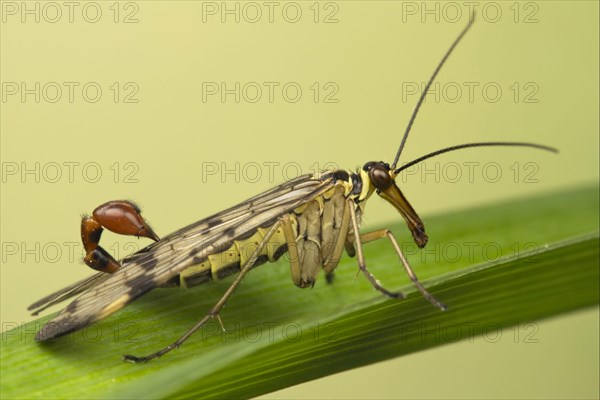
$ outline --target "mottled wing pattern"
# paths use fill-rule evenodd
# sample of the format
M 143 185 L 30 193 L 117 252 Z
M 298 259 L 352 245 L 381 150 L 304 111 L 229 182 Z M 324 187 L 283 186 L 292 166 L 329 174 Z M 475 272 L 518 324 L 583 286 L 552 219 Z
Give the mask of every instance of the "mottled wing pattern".
M 333 179 L 319 180 L 307 175 L 295 179 L 250 199 L 238 205 L 193 224 L 178 231 L 122 260 L 122 268 L 86 291 L 66 307 L 61 313 L 42 328 L 36 335 L 36 340 L 45 341 L 82 328 L 113 313 L 148 291 L 167 282 L 188 267 L 203 261 L 208 255 L 217 253 L 237 238 L 261 226 L 268 226 L 282 215 L 330 189 L 333 185 Z
M 86 291 L 91 288 L 99 284 L 110 277 L 110 274 L 102 273 L 98 273 L 64 288 L 45 297 L 39 300 L 28 307 L 28 310 L 32 311 L 32 315 L 37 315 L 44 310 L 54 305 L 62 302 L 68 299 Z
M 292 197 L 297 196 L 297 192 L 307 187 L 311 187 L 315 188 L 321 184 L 327 184 L 313 178 L 311 174 L 306 174 L 293 179 L 249 199 L 237 205 L 189 225 L 174 232 L 164 237 L 158 242 L 152 244 L 133 255 L 135 257 L 142 253 L 150 251 L 157 251 L 159 247 L 163 249 L 167 249 L 166 244 L 170 244 L 177 243 L 185 239 L 193 239 L 206 234 L 208 231 L 212 234 L 226 230 L 236 225 L 238 218 L 242 217 L 249 212 L 258 213 L 273 206 L 273 200 L 277 200 L 293 192 Z M 129 257 L 122 261 L 129 262 Z
M 191 237 L 207 232 L 210 228 L 215 228 L 212 233 L 216 233 L 218 229 L 225 229 L 233 225 L 234 220 L 232 218 L 260 205 L 262 203 L 295 190 L 299 184 L 307 182 L 312 185 L 311 181 L 312 175 L 308 174 L 293 179 L 249 199 L 242 203 L 201 220 L 170 234 L 157 243 L 154 243 L 141 250 L 137 253 L 156 251 L 160 251 L 161 248 L 165 249 L 164 245 L 167 241 L 172 243 L 177 241 L 181 238 L 187 237 Z M 112 275 L 104 273 L 97 273 L 47 296 L 37 301 L 28 307 L 28 310 L 32 311 L 32 315 L 36 315 L 48 308 L 80 294 L 108 279 Z M 130 259 L 137 256 L 133 255 L 122 260 L 123 265 L 128 263 Z

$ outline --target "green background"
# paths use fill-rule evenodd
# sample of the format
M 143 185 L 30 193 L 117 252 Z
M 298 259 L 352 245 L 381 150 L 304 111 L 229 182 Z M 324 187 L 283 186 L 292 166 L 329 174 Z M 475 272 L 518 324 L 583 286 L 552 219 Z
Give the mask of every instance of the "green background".
M 79 3 L 70 22 L 67 7 L 61 7 L 62 17 L 54 23 L 55 10 L 34 2 L 27 3 L 29 8 L 40 7 L 39 23 L 32 14 L 21 15 L 21 3 L 2 2 L 1 57 L 2 100 L 1 104 L 2 218 L 1 317 L 3 325 L 31 320 L 24 308 L 39 297 L 90 274 L 78 260 L 80 249 L 69 247 L 79 241 L 79 215 L 110 199 L 128 198 L 138 201 L 158 234 L 163 235 L 295 176 L 298 167 L 304 174 L 332 164 L 351 169 L 373 159 L 391 161 L 417 96 L 402 89 L 426 81 L 444 52 L 468 19 L 464 3 L 426 3 L 429 10 L 438 7 L 440 14 L 421 14 L 422 2 L 279 2 L 269 23 L 268 8 L 262 5 L 263 18 L 252 24 L 255 8 L 229 1 L 227 8 L 240 7 L 240 22 L 232 15 L 208 15 L 202 10 L 223 3 L 140 1 L 127 3 L 97 2 L 103 14 L 96 23 L 86 21 L 82 12 L 89 3 Z M 397 181 L 422 217 L 441 212 L 598 181 L 598 2 L 499 2 L 485 8 L 480 2 L 477 22 L 439 75 L 438 102 L 434 94 L 423 107 L 403 155 L 404 162 L 444 146 L 473 141 L 514 140 L 538 142 L 560 148 L 559 156 L 523 149 L 466 150 L 425 164 L 436 173 L 406 175 Z M 460 397 L 464 396 L 521 397 L 598 397 L 598 311 L 592 310 L 539 324 L 540 342 L 528 348 L 507 338 L 503 343 L 461 343 L 341 374 L 274 394 L 280 397 Z M 264 91 L 256 103 L 229 95 L 224 103 L 217 95 L 203 99 L 203 83 L 257 83 Z M 365 228 L 379 227 L 400 216 L 384 203 L 374 199 L 367 208 Z M 122 255 L 145 242 L 109 234 L 103 236 L 103 246 Z M 298 102 L 286 101 L 280 89 L 291 81 L 303 90 Z M 103 90 L 97 103 L 84 99 L 81 88 L 91 81 Z M 40 102 L 31 95 L 9 94 L 9 90 L 24 83 L 31 89 L 40 81 Z M 233 169 L 239 163 L 238 173 L 202 177 L 209 167 Z M 481 89 L 486 85 L 503 89 L 496 102 L 486 99 Z M 295 4 L 303 12 L 298 23 L 287 22 L 284 16 L 294 19 Z M 336 103 L 324 102 L 331 87 L 337 87 Z M 271 103 L 264 81 L 277 86 Z M 65 82 L 77 84 L 72 103 Z M 124 100 L 133 87 L 138 89 L 132 104 Z M 20 175 L 24 168 L 35 169 L 38 162 L 39 174 Z M 63 89 L 62 97 L 55 99 L 54 82 Z M 87 7 L 85 17 L 94 20 L 94 7 Z M 466 163 L 477 163 L 471 180 Z M 431 385 L 431 374 L 440 375 L 439 385 Z M 492 183 L 497 165 L 503 177 Z M 454 165 L 458 163 L 461 178 L 454 179 Z M 321 88 L 316 102 L 314 96 L 314 81 Z M 463 16 L 454 19 L 457 4 Z M 476 87 L 470 99 L 467 85 Z M 405 13 L 416 6 L 417 16 Z M 362 380 L 375 383 L 355 387 Z M 327 15 L 338 22 L 324 23 Z

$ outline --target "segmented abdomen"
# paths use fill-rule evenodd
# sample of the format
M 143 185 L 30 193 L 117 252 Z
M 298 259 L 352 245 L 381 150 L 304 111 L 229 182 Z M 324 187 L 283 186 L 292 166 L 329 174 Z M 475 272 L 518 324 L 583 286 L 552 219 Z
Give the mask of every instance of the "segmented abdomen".
M 314 281 L 320 269 L 328 262 L 332 263 L 332 253 L 340 232 L 345 203 L 346 182 L 341 182 L 325 193 L 310 200 L 287 215 L 292 225 L 296 238 L 303 281 L 310 283 Z M 272 225 L 260 227 L 248 233 L 243 237 L 239 237 L 227 244 L 227 248 L 213 254 L 203 261 L 188 268 L 179 275 L 179 285 L 183 287 L 192 287 L 213 280 L 219 280 L 238 272 L 262 241 Z M 266 262 L 274 262 L 287 252 L 288 247 L 282 226 L 280 226 L 263 249 L 253 266 L 253 268 Z M 339 254 L 334 261 L 336 265 Z M 333 265 L 329 270 L 336 267 Z

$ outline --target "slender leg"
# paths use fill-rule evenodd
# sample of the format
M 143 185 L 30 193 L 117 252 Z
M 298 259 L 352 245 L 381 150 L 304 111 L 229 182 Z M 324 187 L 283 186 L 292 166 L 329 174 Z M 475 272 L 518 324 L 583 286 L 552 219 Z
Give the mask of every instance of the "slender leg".
M 422 286 L 407 260 L 392 232 L 388 229 L 383 229 L 377 231 L 361 234 L 360 238 L 362 243 L 366 243 L 387 237 L 390 241 L 402 263 L 407 274 L 416 288 L 420 291 L 424 298 L 443 311 L 447 310 L 447 308 L 443 303 L 438 300 Z
M 183 343 L 209 320 L 214 318 L 218 320 L 222 328 L 222 322 L 219 315 L 220 311 L 245 276 L 249 271 L 268 242 L 276 231 L 281 226 L 282 221 L 278 220 L 267 232 L 264 238 L 248 260 L 243 266 L 241 270 L 220 300 L 213 307 L 206 316 L 199 321 L 189 330 L 182 336 L 174 342 L 166 347 L 156 352 L 144 357 L 138 357 L 131 355 L 124 355 L 123 360 L 136 363 L 141 362 L 146 362 L 154 358 L 159 357 L 178 347 Z
M 361 237 L 358 226 L 358 222 L 356 214 L 355 207 L 353 200 L 347 198 L 347 208 L 349 209 L 352 223 L 352 227 L 356 244 L 356 253 L 360 271 L 362 271 L 374 288 L 389 297 L 404 299 L 405 297 L 403 293 L 399 292 L 392 292 L 384 288 L 371 273 L 367 270 L 364 256 L 362 248 Z

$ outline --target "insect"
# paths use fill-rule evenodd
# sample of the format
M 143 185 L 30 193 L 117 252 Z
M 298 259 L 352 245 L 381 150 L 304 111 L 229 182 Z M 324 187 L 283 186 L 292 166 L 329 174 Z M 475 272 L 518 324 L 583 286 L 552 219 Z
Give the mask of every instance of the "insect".
M 111 201 L 96 208 L 91 216 L 84 216 L 81 225 L 81 237 L 86 254 L 84 262 L 99 273 L 43 298 L 29 307 L 35 315 L 50 306 L 75 296 L 80 295 L 37 333 L 36 340 L 43 342 L 82 328 L 113 313 L 154 288 L 176 286 L 188 288 L 237 273 L 229 288 L 204 317 L 173 343 L 154 353 L 141 357 L 125 355 L 123 359 L 133 362 L 143 362 L 161 356 L 179 346 L 211 319 L 215 319 L 223 326 L 219 312 L 251 268 L 266 262 L 274 262 L 286 252 L 289 256 L 292 282 L 300 288 L 312 287 L 320 271 L 330 280 L 344 250 L 351 256 L 356 256 L 359 269 L 375 289 L 392 298 L 402 299 L 405 295 L 385 289 L 368 270 L 362 248 L 363 243 L 381 239 L 390 241 L 412 283 L 426 299 L 443 311 L 447 307 L 432 295 L 418 280 L 393 234 L 387 228 L 362 234 L 359 227 L 367 200 L 375 193 L 391 204 L 403 217 L 415 243 L 422 249 L 428 241 L 423 222 L 395 183 L 395 179 L 404 169 L 441 154 L 466 148 L 489 146 L 522 146 L 557 152 L 553 148 L 533 143 L 511 142 L 482 142 L 462 144 L 441 149 L 425 155 L 399 167 L 398 163 L 410 131 L 428 90 L 444 63 L 474 22 L 472 18 L 446 52 L 434 71 L 420 97 L 412 114 L 392 163 L 368 162 L 358 170 L 330 170 L 318 176 L 302 175 L 217 214 L 196 222 L 160 239 L 143 218 L 138 207 L 127 201 Z M 118 262 L 98 244 L 104 228 L 120 234 L 151 238 L 155 242 Z

